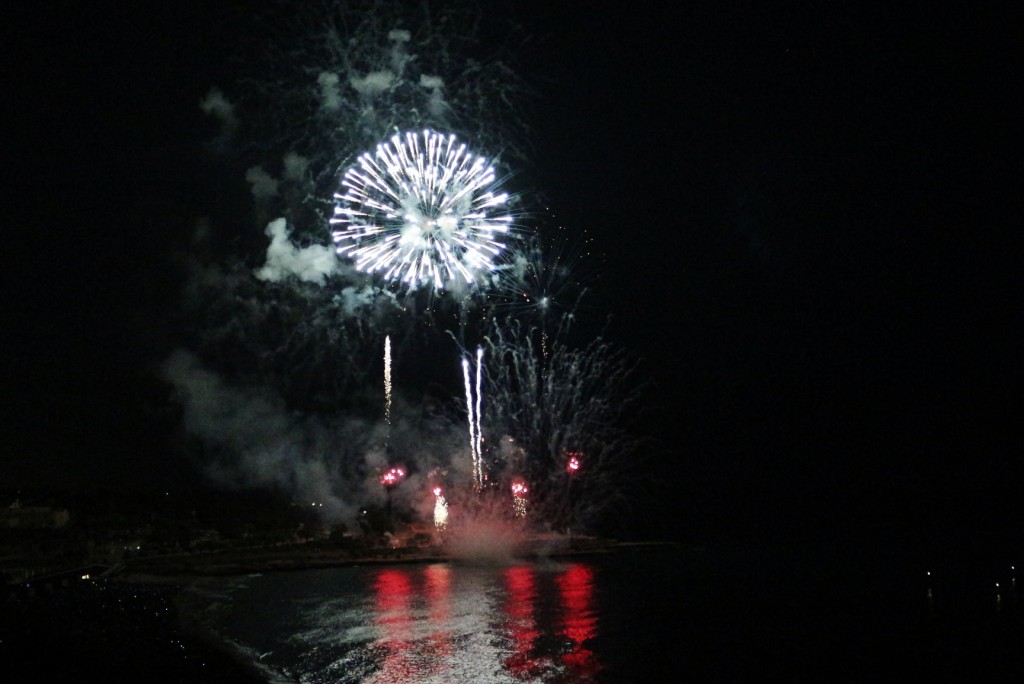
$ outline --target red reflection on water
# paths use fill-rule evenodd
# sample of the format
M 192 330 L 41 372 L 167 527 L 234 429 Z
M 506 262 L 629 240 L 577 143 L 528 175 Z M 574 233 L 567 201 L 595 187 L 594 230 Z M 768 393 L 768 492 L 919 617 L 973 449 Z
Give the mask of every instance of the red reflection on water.
M 453 653 L 451 618 L 451 568 L 444 564 L 424 566 L 421 570 L 381 569 L 375 572 L 373 586 L 375 593 L 375 623 L 378 633 L 377 644 L 381 650 L 380 669 L 374 674 L 373 681 L 392 682 L 415 682 L 439 672 Z M 416 581 L 422 577 L 422 587 Z
M 378 622 L 389 626 L 391 632 L 397 627 L 407 627 L 410 620 L 408 609 L 408 603 L 413 591 L 409 574 L 405 570 L 383 569 L 378 571 L 375 577 L 374 586 L 376 593 L 376 603 Z
M 440 665 L 441 661 L 452 654 L 450 593 L 451 567 L 446 564 L 427 565 L 423 571 L 425 584 L 424 591 L 429 603 L 429 615 L 430 625 L 437 629 L 426 638 L 426 647 L 431 653 L 430 661 Z
M 446 616 L 448 613 L 448 605 L 447 600 L 450 594 L 450 588 L 451 568 L 446 564 L 440 563 L 426 566 L 423 571 L 425 584 L 424 593 L 431 602 L 431 606 L 444 610 Z
M 408 681 L 415 673 L 409 661 L 409 645 L 412 638 L 412 618 L 409 605 L 412 592 L 411 578 L 407 571 L 395 569 L 379 569 L 375 575 L 374 585 L 376 604 L 375 621 L 379 634 L 379 644 L 383 646 L 384 654 L 378 675 L 386 681 Z
M 533 657 L 532 653 L 534 642 L 539 635 L 534 615 L 534 602 L 536 594 L 534 570 L 530 565 L 519 565 L 507 568 L 503 574 L 508 596 L 505 607 L 506 617 L 505 628 L 512 641 L 512 653 L 504 662 L 505 668 L 517 678 L 526 678 L 539 674 L 547 664 L 546 660 Z
M 573 644 L 571 651 L 562 656 L 562 660 L 576 680 L 588 679 L 601 669 L 601 665 L 593 652 L 583 643 L 597 635 L 597 617 L 592 607 L 593 581 L 593 570 L 585 564 L 576 563 L 571 565 L 567 570 L 555 578 L 559 588 L 563 610 L 562 619 L 562 629 L 565 635 Z

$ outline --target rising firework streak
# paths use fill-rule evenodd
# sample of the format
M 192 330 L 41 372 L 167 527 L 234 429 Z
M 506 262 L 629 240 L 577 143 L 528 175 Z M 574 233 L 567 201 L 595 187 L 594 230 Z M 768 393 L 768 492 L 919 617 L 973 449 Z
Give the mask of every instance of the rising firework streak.
M 392 399 L 392 385 L 391 362 L 391 346 L 390 337 L 386 335 L 385 342 L 384 370 L 385 394 L 385 418 L 390 426 Z
M 480 423 L 482 369 L 483 348 L 477 348 L 476 380 L 475 384 L 476 394 L 476 400 L 474 406 L 473 389 L 470 379 L 470 364 L 468 359 L 463 358 L 462 363 L 467 405 L 467 414 L 473 466 L 473 486 L 476 491 L 480 491 L 483 485 L 482 468 L 482 441 Z

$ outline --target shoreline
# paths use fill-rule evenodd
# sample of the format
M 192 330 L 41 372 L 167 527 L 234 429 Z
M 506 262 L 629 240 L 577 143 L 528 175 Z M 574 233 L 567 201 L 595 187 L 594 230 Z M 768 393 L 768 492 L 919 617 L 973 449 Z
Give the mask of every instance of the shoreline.
M 440 562 L 507 562 L 573 558 L 616 553 L 688 548 L 678 542 L 660 541 L 624 542 L 609 540 L 585 539 L 576 543 L 552 544 L 545 540 L 528 542 L 506 555 L 489 556 L 470 553 L 453 553 L 442 547 L 357 550 L 310 548 L 306 545 L 275 549 L 258 549 L 221 552 L 199 556 L 176 556 L 135 559 L 113 569 L 108 577 L 117 581 L 142 584 L 150 583 L 187 585 L 197 579 L 205 577 L 227 577 L 262 573 L 322 569 L 366 565 L 410 564 Z
M 188 589 L 199 582 L 199 577 L 186 585 L 179 585 L 174 601 L 174 609 L 176 624 L 182 637 L 208 651 L 216 653 L 228 662 L 237 666 L 237 674 L 232 675 L 231 680 L 253 684 L 291 684 L 292 680 L 286 677 L 284 673 L 261 665 L 257 656 L 209 626 L 199 615 L 195 607 L 188 605 Z

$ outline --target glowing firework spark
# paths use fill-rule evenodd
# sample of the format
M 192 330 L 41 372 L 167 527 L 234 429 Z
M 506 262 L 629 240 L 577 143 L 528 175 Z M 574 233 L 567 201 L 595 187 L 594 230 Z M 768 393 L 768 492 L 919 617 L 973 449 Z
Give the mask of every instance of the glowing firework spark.
M 574 475 L 579 472 L 581 465 L 580 458 L 583 454 L 580 452 L 567 452 L 568 460 L 566 464 L 566 470 L 570 475 Z
M 435 528 L 442 531 L 446 528 L 448 520 L 448 505 L 446 500 L 442 493 L 442 487 L 434 487 L 433 492 L 435 496 L 434 517 Z
M 380 480 L 382 485 L 389 489 L 395 486 L 405 475 L 405 471 L 400 467 L 392 467 L 390 470 L 383 474 Z
M 491 272 L 497 267 L 493 260 L 506 248 L 501 238 L 509 232 L 512 217 L 504 209 L 507 193 L 497 193 L 494 168 L 483 157 L 475 156 L 453 136 L 425 130 L 420 134 L 409 132 L 378 145 L 375 154 L 364 153 L 344 175 L 341 192 L 335 194 L 336 201 L 333 236 L 338 253 L 351 257 L 359 271 L 382 274 L 386 280 L 405 283 L 411 290 L 427 284 L 441 291 L 457 283 L 474 284 L 478 272 Z
M 519 318 L 539 325 L 543 332 L 551 324 L 556 325 L 561 315 L 580 308 L 590 285 L 599 278 L 591 256 L 591 239 L 585 235 L 586 231 L 569 237 L 566 230 L 559 226 L 555 237 L 542 237 L 539 233 L 522 235 L 503 260 L 503 265 L 498 272 L 498 285 L 488 294 L 495 311 L 507 311 Z
M 483 349 L 478 347 L 477 354 L 476 379 L 475 385 L 476 393 L 476 402 L 474 407 L 473 390 L 470 378 L 469 359 L 463 358 L 462 363 L 467 405 L 467 412 L 473 467 L 473 484 L 475 491 L 480 491 L 483 485 L 482 468 L 482 441 L 480 424 L 481 392 L 482 375 L 481 370 L 482 365 Z
M 526 517 L 527 511 L 527 497 L 528 489 L 525 483 L 518 480 L 512 483 L 513 505 L 513 509 L 515 517 L 522 519 Z

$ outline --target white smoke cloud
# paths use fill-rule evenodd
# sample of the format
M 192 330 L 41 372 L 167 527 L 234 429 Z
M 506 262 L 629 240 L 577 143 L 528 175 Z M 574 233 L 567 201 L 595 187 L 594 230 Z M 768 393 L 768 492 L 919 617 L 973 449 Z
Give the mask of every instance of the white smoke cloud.
M 444 82 L 442 78 L 438 76 L 432 76 L 421 73 L 419 86 L 430 89 L 440 89 L 444 87 Z
M 391 42 L 398 43 L 408 43 L 411 39 L 411 34 L 408 30 L 398 29 L 393 29 L 388 33 L 388 38 Z
M 415 510 L 426 520 L 432 514 L 433 498 L 431 491 L 437 473 L 446 473 L 453 480 L 441 480 L 448 490 L 469 479 L 451 460 L 469 461 L 462 426 L 436 418 L 426 425 L 415 418 L 421 407 L 412 408 L 396 396 L 394 419 L 391 425 L 339 416 L 330 420 L 291 412 L 275 394 L 264 390 L 233 386 L 200 362 L 196 356 L 185 350 L 177 350 L 162 364 L 162 375 L 174 388 L 183 411 L 183 428 L 205 445 L 204 473 L 213 483 L 228 488 L 272 487 L 290 494 L 296 502 L 318 504 L 318 512 L 327 520 L 353 520 L 360 506 L 368 502 L 384 503 L 385 493 L 379 483 L 380 474 L 389 467 L 403 466 L 408 475 L 393 492 L 395 504 Z M 394 453 L 384 448 L 389 434 Z
M 321 105 L 324 109 L 332 111 L 340 109 L 342 101 L 339 86 L 339 78 L 337 74 L 328 72 L 321 72 L 318 77 L 318 83 L 320 87 L 320 91 Z
M 282 404 L 266 394 L 242 391 L 230 386 L 214 373 L 202 366 L 192 354 L 178 350 L 162 366 L 163 375 L 176 389 L 182 404 L 184 425 L 188 433 L 199 438 L 217 454 L 206 466 L 206 474 L 219 485 L 231 487 L 273 486 L 291 493 L 298 501 L 322 503 L 324 516 L 334 520 L 352 517 L 362 483 L 342 482 L 337 475 L 339 468 L 330 459 L 341 450 L 340 444 L 353 439 L 353 434 L 370 431 L 359 425 L 351 425 L 343 431 L 307 418 L 290 415 Z
M 360 94 L 368 97 L 372 97 L 384 92 L 391 87 L 395 80 L 395 74 L 389 70 L 369 72 L 365 77 L 350 77 L 350 85 Z
M 397 74 L 401 74 L 406 64 L 410 59 L 406 49 L 406 45 L 411 39 L 411 34 L 408 30 L 398 29 L 394 29 L 388 33 L 388 38 L 392 43 L 392 48 L 390 58 L 391 68 Z
M 221 122 L 222 130 L 222 135 L 228 135 L 236 129 L 237 125 L 237 120 L 235 115 L 233 106 L 220 89 L 215 87 L 210 89 L 206 95 L 201 99 L 199 105 L 202 111 L 206 114 L 214 117 Z
M 431 115 L 439 118 L 443 117 L 449 112 L 450 108 L 449 104 L 445 101 L 443 92 L 444 82 L 441 77 L 421 74 L 419 85 L 431 91 L 428 103 L 428 109 Z
M 326 276 L 336 272 L 337 260 L 333 247 L 324 245 L 312 245 L 301 248 L 294 246 L 288 238 L 285 218 L 278 218 L 268 224 L 265 232 L 271 239 L 264 265 L 254 273 L 261 280 L 278 282 L 289 277 L 295 277 L 307 282 L 321 283 Z
M 309 164 L 309 159 L 298 154 L 292 151 L 290 151 L 283 156 L 284 174 L 284 179 L 292 181 L 301 181 L 305 179 L 306 174 Z
M 266 172 L 260 165 L 247 169 L 245 176 L 247 182 L 251 184 L 251 191 L 254 197 L 258 200 L 275 196 L 278 194 L 279 181 Z
M 359 288 L 353 286 L 349 286 L 342 289 L 340 294 L 343 312 L 350 317 L 358 314 L 374 305 L 378 296 L 387 295 L 394 300 L 394 294 L 385 290 L 380 290 L 370 286 L 366 286 Z

